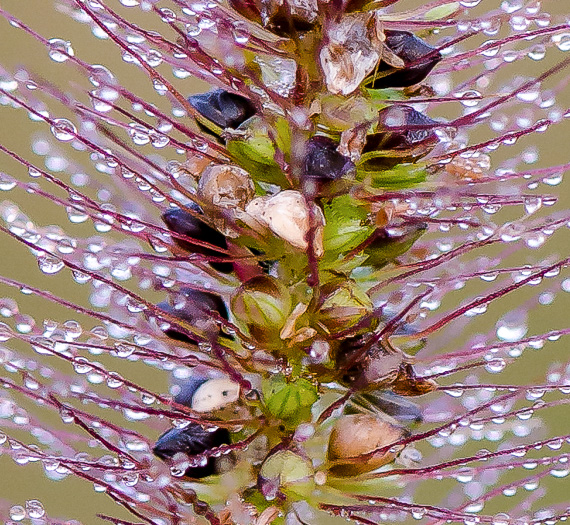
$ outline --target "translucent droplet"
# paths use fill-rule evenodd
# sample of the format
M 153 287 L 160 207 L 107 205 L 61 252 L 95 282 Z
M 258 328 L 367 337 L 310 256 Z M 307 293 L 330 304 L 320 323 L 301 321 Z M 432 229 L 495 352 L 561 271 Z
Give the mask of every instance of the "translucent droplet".
M 551 186 L 555 186 L 561 183 L 563 179 L 563 175 L 561 173 L 559 174 L 551 175 L 551 176 L 543 178 L 542 181 L 544 183 Z
M 507 514 L 503 513 L 499 513 L 494 516 L 492 520 L 492 525 L 510 525 L 511 520 L 509 516 Z
M 535 410 L 531 409 L 525 409 L 527 410 L 522 410 L 516 414 L 517 418 L 522 421 L 526 421 L 530 419 L 533 415 Z
M 93 368 L 91 365 L 85 358 L 81 357 L 78 357 L 74 359 L 73 367 L 76 373 L 81 374 L 86 374 L 90 372 Z
M 534 46 L 527 52 L 529 58 L 536 61 L 542 60 L 545 57 L 546 53 L 546 49 L 544 45 L 542 44 L 538 44 Z
M 45 514 L 44 508 L 42 504 L 39 500 L 27 500 L 25 506 L 26 504 L 26 509 L 29 519 L 38 519 L 42 518 Z
M 498 338 L 504 341 L 513 342 L 519 341 L 525 335 L 527 330 L 527 326 L 523 324 L 518 325 L 514 325 L 505 323 L 501 323 L 498 327 L 496 331 Z
M 502 494 L 508 497 L 511 497 L 515 495 L 517 491 L 517 488 L 515 487 L 508 487 L 504 489 L 503 488 Z
M 480 104 L 481 100 L 481 93 L 475 90 L 470 90 L 465 92 L 456 94 L 459 99 L 461 104 L 466 107 L 474 107 Z
M 52 256 L 40 256 L 37 260 L 40 271 L 46 274 L 53 274 L 57 273 L 65 267 L 64 263 L 62 260 Z
M 126 358 L 132 355 L 136 349 L 136 347 L 130 344 L 120 342 L 122 343 L 116 343 L 115 346 L 115 350 L 118 356 L 122 358 Z
M 157 79 L 153 79 L 153 84 L 154 88 L 159 95 L 164 95 L 168 92 L 168 88 L 160 81 Z
M 537 197 L 531 196 L 523 197 L 523 202 L 526 213 L 530 215 L 534 213 L 539 210 L 542 206 L 542 198 L 538 196 Z
M 177 19 L 176 13 L 170 9 L 168 8 L 159 8 L 159 12 L 162 20 L 167 23 L 171 22 L 175 22 Z
M 502 359 L 498 358 L 500 359 L 494 359 L 488 362 L 485 366 L 485 368 L 488 372 L 493 373 L 499 373 L 503 371 L 506 366 L 506 362 Z
M 4 90 L 9 92 L 14 91 L 18 88 L 18 82 L 14 79 L 9 77 L 5 77 L 4 75 L 0 76 L 0 88 Z
M 473 470 L 469 468 L 462 468 L 457 472 L 455 476 L 457 480 L 461 483 L 468 483 L 472 481 L 474 476 Z
M 5 191 L 9 191 L 14 188 L 17 184 L 15 180 L 13 178 L 6 174 L 2 173 L 0 173 L 0 190 Z
M 465 507 L 465 512 L 474 513 L 480 512 L 483 508 L 484 507 L 484 503 L 479 501 L 475 501 Z
M 141 396 L 141 401 L 146 405 L 151 405 L 155 403 L 156 401 L 156 397 L 150 394 L 144 393 Z
M 556 46 L 562 51 L 570 51 L 570 33 L 562 33 L 564 34 L 559 34 L 552 37 L 552 39 Z
M 74 51 L 72 47 L 70 42 L 57 38 L 53 38 L 49 40 L 49 46 L 48 53 L 50 58 L 55 62 L 62 63 L 68 60 L 69 58 L 74 56 Z
M 66 119 L 54 119 L 53 124 L 51 127 L 52 134 L 59 140 L 65 142 L 71 141 L 76 137 L 77 131 L 73 123 Z
M 18 522 L 18 521 L 22 521 L 26 516 L 26 511 L 24 507 L 20 505 L 15 505 L 10 508 L 9 513 L 11 519 Z
M 235 42 L 239 45 L 243 45 L 247 43 L 250 39 L 250 35 L 244 22 L 240 21 L 236 21 L 232 23 L 233 27 L 233 34 Z
M 464 394 L 464 390 L 462 389 L 460 389 L 446 388 L 444 391 L 446 394 L 454 398 L 458 398 L 462 396 Z
M 127 473 L 129 474 L 124 474 L 121 479 L 121 483 L 129 487 L 133 487 L 134 486 L 138 483 L 139 479 L 139 474 L 137 473 Z
M 148 144 L 150 141 L 149 130 L 146 128 L 138 124 L 130 123 L 128 133 L 135 144 L 140 146 Z
M 163 61 L 163 57 L 161 53 L 155 50 L 150 49 L 148 52 L 145 56 L 145 62 L 152 67 L 156 67 L 160 65 Z

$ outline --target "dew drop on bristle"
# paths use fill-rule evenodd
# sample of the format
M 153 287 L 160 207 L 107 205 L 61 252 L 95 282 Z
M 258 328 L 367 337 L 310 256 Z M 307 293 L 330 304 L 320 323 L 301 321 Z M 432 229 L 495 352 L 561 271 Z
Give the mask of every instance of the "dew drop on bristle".
M 26 518 L 26 511 L 24 507 L 20 505 L 15 505 L 10 508 L 9 513 L 10 518 L 16 522 L 20 522 Z
M 52 133 L 57 140 L 64 142 L 68 142 L 72 140 L 76 137 L 77 130 L 73 124 L 69 120 L 65 119 L 54 119 L 53 124 L 51 128 Z
M 66 62 L 69 58 L 74 56 L 74 50 L 70 42 L 57 38 L 53 38 L 49 40 L 48 54 L 50 58 L 54 61 L 60 63 Z
M 39 500 L 27 500 L 25 506 L 27 515 L 31 520 L 43 518 L 45 514 L 45 510 L 42 504 Z

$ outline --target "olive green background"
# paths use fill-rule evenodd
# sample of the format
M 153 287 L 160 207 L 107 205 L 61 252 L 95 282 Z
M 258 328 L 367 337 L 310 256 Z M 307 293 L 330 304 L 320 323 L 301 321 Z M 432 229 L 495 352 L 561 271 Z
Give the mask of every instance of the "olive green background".
M 86 524 L 99 522 L 91 517 L 98 511 L 129 517 L 104 495 L 96 494 L 88 483 L 74 480 L 55 483 L 47 480 L 38 464 L 18 468 L 5 456 L 0 456 L 0 499 L 7 499 L 16 504 L 23 504 L 28 499 L 40 499 L 51 516 L 80 519 Z M 104 63 L 114 72 L 123 72 L 122 80 L 127 79 L 126 86 L 141 96 L 154 100 L 157 96 L 145 76 L 123 63 L 111 42 L 96 40 L 91 34 L 87 25 L 82 25 L 57 12 L 51 0 L 2 0 L 0 6 L 18 16 L 33 28 L 48 38 L 56 37 L 72 41 L 77 56 L 90 63 Z M 12 28 L 0 18 L 0 63 L 10 68 L 23 64 L 40 75 L 66 83 L 77 81 L 84 87 L 86 82 L 69 68 L 49 60 L 45 48 L 23 33 Z M 34 260 L 26 249 L 10 239 L 3 238 L 0 250 L 0 273 L 34 286 L 47 287 L 67 298 L 86 304 L 88 288 L 77 286 L 66 273 L 48 278 L 40 273 Z M 38 158 L 29 153 L 32 134 L 45 130 L 45 126 L 30 122 L 24 111 L 1 108 L 0 141 L 35 162 Z M 502 382 L 525 382 L 540 381 L 549 362 L 568 360 L 566 345 L 563 339 L 556 343 L 548 343 L 543 351 L 524 356 L 512 371 L 497 378 Z M 543 134 L 523 139 L 519 143 L 534 143 L 540 150 L 540 165 L 548 166 L 568 162 L 570 155 L 567 142 L 570 135 L 570 119 Z M 71 227 L 60 209 L 43 201 L 14 191 L 1 197 L 15 200 L 39 222 L 44 224 L 59 223 L 74 235 L 93 234 L 89 226 Z M 529 334 L 549 329 L 568 326 L 570 296 L 560 291 L 552 305 L 534 309 L 529 324 Z M 504 310 L 515 307 L 537 291 L 533 288 L 490 308 L 488 314 L 473 321 L 470 332 L 489 331 Z M 568 256 L 569 246 L 568 232 L 559 232 L 539 251 L 523 250 L 518 262 L 533 262 L 554 253 L 560 257 Z M 536 74 L 564 57 L 563 53 L 550 51 L 545 60 L 535 64 L 526 59 L 505 69 L 508 74 Z M 30 313 L 38 318 L 52 317 L 62 321 L 73 317 L 72 313 L 30 298 L 24 302 Z M 545 211 L 568 209 L 569 181 L 558 186 L 551 188 L 542 186 L 540 191 L 559 194 L 561 202 Z M 549 423 L 553 434 L 567 432 L 568 411 L 552 411 L 552 419 Z M 0 170 L 22 177 L 26 176 L 23 170 L 0 155 Z M 551 0 L 544 2 L 546 10 L 568 15 L 567 1 Z M 473 296 L 486 290 L 484 281 L 466 287 Z M 570 92 L 559 97 L 558 103 L 565 108 L 570 107 Z M 185 81 L 188 92 L 201 89 L 201 84 Z M 499 2 L 483 0 L 478 10 L 493 7 Z M 506 158 L 512 153 L 504 147 L 493 159 Z M 562 492 L 565 481 L 561 480 L 551 488 Z M 140 17 L 138 10 L 132 9 L 133 20 Z M 457 345 L 467 337 L 467 332 L 457 339 Z M 141 370 L 137 370 L 134 375 L 144 380 Z M 411 1 L 404 4 L 410 6 L 422 2 Z M 434 484 L 434 491 L 441 491 L 440 485 Z M 15 294 L 14 290 L 1 291 L 6 294 Z

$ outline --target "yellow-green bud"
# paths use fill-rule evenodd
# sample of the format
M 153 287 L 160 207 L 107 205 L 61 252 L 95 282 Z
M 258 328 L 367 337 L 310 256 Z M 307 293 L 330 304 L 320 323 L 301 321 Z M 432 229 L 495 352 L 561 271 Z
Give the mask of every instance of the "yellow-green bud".
M 259 116 L 253 116 L 242 124 L 234 131 L 227 133 L 227 148 L 240 165 L 250 173 L 255 181 L 267 182 L 287 187 L 289 184 L 279 164 L 275 159 L 276 151 L 276 142 L 280 151 L 284 151 L 283 146 L 288 142 L 279 136 L 274 141 L 275 129 L 270 133 L 267 124 Z M 278 127 L 277 134 L 281 132 L 282 127 Z
M 262 388 L 264 403 L 269 412 L 275 417 L 287 423 L 294 425 L 310 417 L 310 410 L 312 405 L 318 398 L 317 389 L 311 382 L 306 379 L 300 378 L 289 381 L 282 375 L 276 375 L 264 380 Z
M 266 459 L 261 468 L 258 480 L 258 485 L 261 492 L 267 500 L 273 500 L 281 493 L 281 489 L 299 489 L 308 483 L 312 486 L 314 470 L 310 461 L 290 450 L 279 450 Z
M 290 313 L 291 307 L 291 299 L 287 288 L 276 279 L 269 276 L 257 276 L 247 281 L 234 291 L 231 298 L 231 308 L 233 314 L 239 322 L 246 326 L 252 336 L 260 343 L 268 344 L 277 337 Z
M 319 312 L 319 322 L 326 327 L 330 333 L 337 333 L 345 330 L 357 324 L 365 316 L 373 311 L 373 303 L 365 292 L 359 288 L 356 282 L 350 280 L 335 281 L 322 287 L 322 296 L 323 300 Z

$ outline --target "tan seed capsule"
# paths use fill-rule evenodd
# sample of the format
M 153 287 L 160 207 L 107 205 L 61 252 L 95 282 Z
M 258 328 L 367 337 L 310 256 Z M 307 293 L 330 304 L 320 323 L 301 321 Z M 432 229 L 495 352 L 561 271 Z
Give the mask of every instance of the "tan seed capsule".
M 251 178 L 247 172 L 241 168 L 236 166 L 214 165 L 205 169 L 200 179 L 198 187 L 198 194 L 204 201 L 215 207 L 219 207 L 228 209 L 245 208 L 246 204 L 254 197 L 255 191 L 253 183 Z
M 382 55 L 384 35 L 381 30 L 379 17 L 375 14 L 369 12 L 352 14 L 343 16 L 340 22 L 331 27 L 328 33 L 329 41 L 327 45 L 323 47 L 320 53 L 320 61 L 329 93 L 347 95 L 358 89 L 363 80 L 372 72 Z
M 336 421 L 330 436 L 328 450 L 328 459 L 332 464 L 330 470 L 332 474 L 339 476 L 354 476 L 374 470 L 393 461 L 403 447 L 397 445 L 396 450 L 380 451 L 365 459 L 360 457 L 396 442 L 405 437 L 406 431 L 390 422 L 368 414 L 343 415 Z
M 287 241 L 295 247 L 301 250 L 308 250 L 308 236 L 311 225 L 310 216 L 312 212 L 315 225 L 314 236 L 314 245 L 315 255 L 319 257 L 323 254 L 323 227 L 325 223 L 324 217 L 320 208 L 314 204 L 310 209 L 301 193 L 293 190 L 286 190 L 269 197 L 259 197 L 251 201 L 246 208 L 246 212 L 258 222 L 268 227 L 277 235 Z

